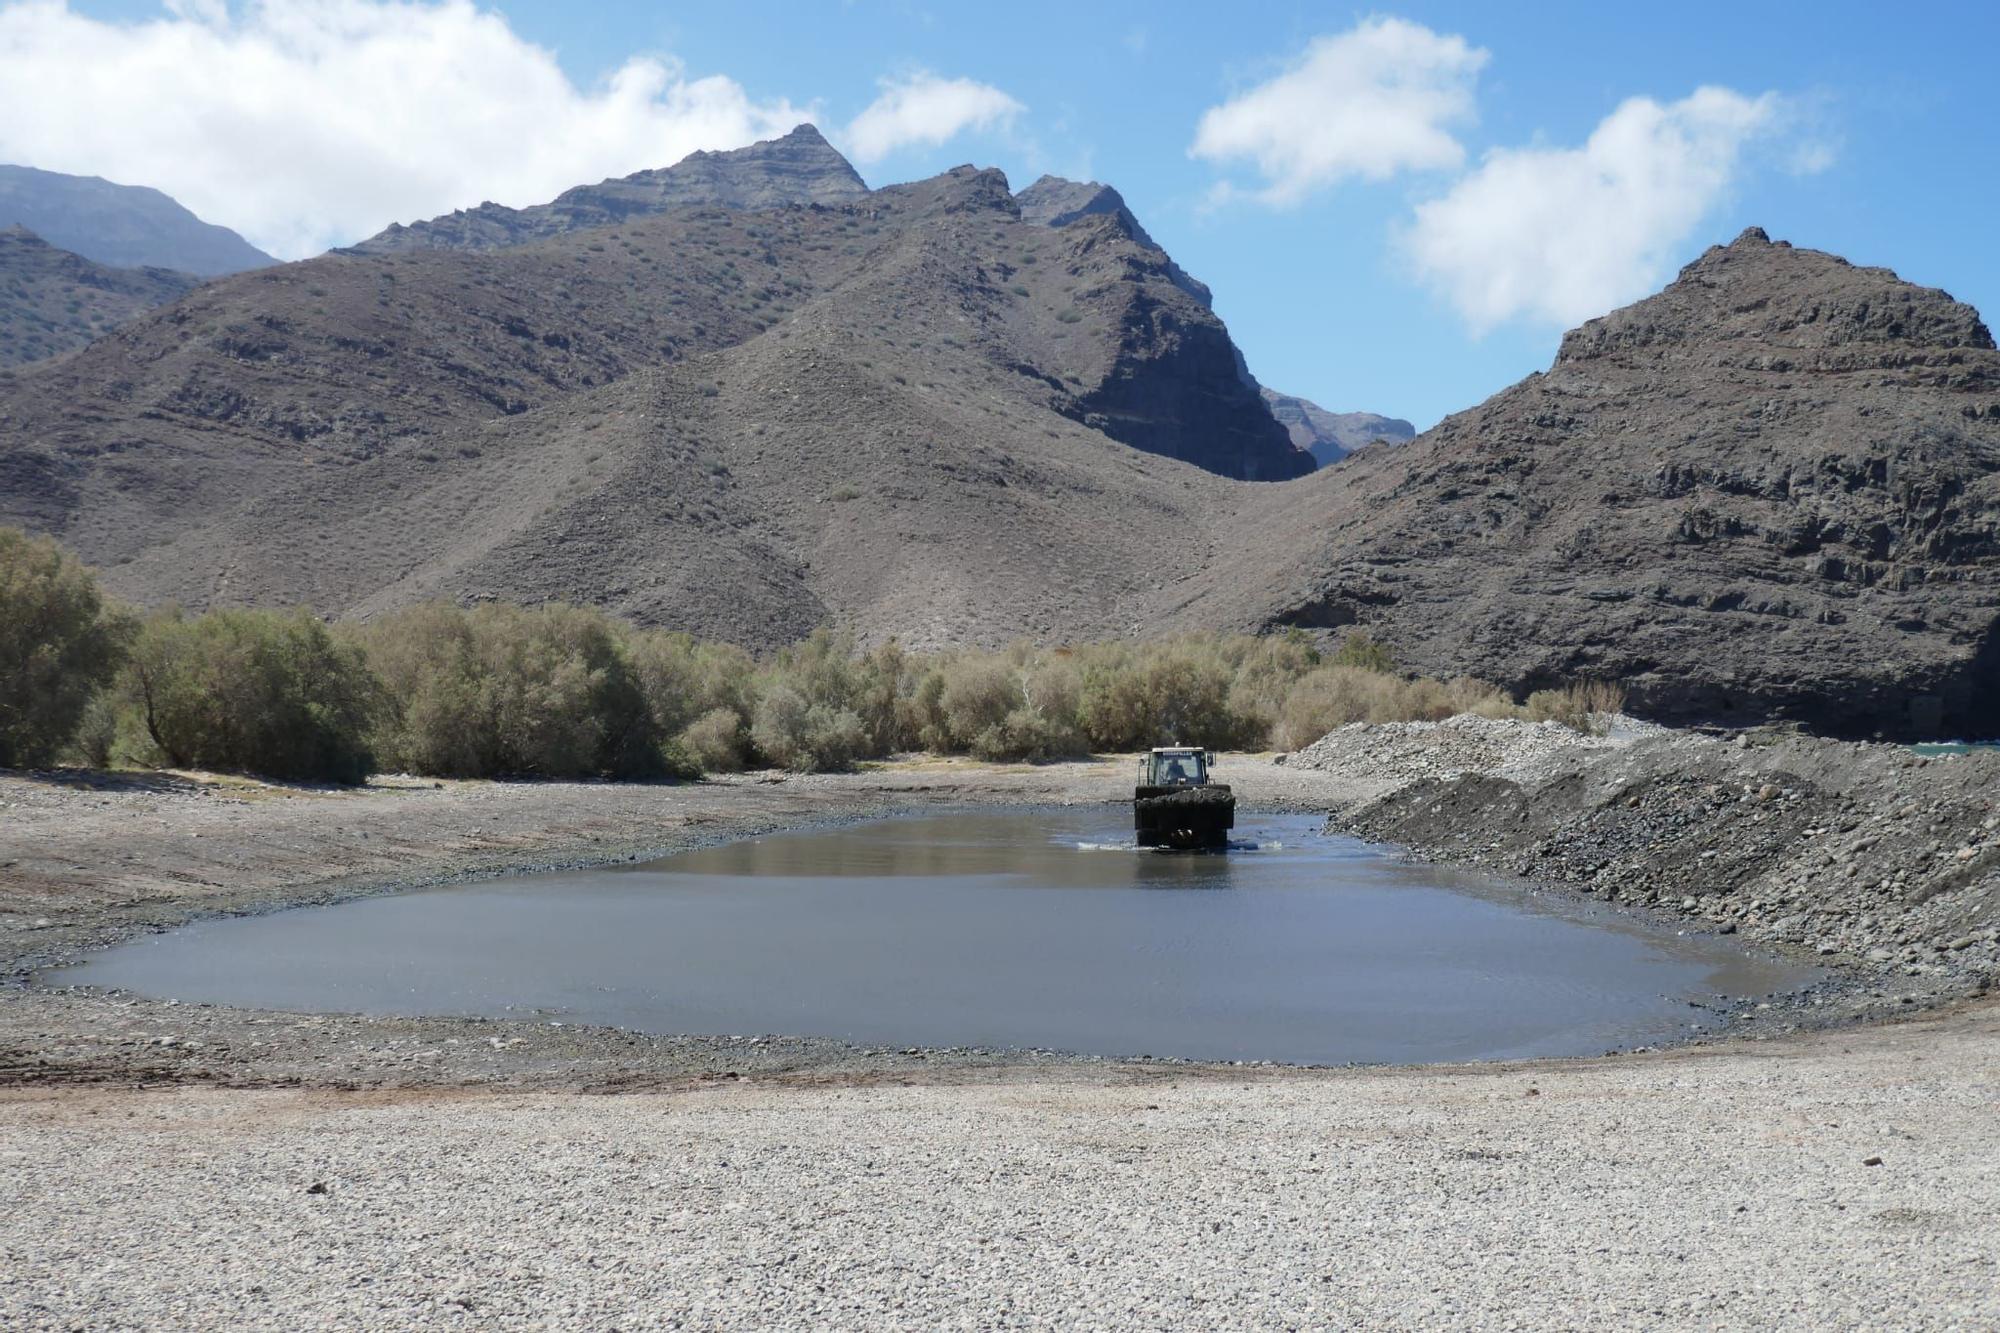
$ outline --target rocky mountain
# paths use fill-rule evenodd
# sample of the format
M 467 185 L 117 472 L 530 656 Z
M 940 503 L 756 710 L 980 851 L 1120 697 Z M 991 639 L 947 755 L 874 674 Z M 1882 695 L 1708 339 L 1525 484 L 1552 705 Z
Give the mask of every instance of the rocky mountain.
M 1551 367 L 1413 440 L 1313 473 L 1242 373 L 1228 333 L 1121 208 L 1025 206 L 996 172 L 967 169 L 830 203 L 673 207 L 490 251 L 437 247 L 327 257 L 213 282 L 57 361 L 0 374 L 0 521 L 57 534 L 140 602 L 306 604 L 358 615 L 428 597 L 586 600 L 636 619 L 769 647 L 829 622 L 922 647 L 1241 628 L 1367 629 L 1413 670 L 1477 674 L 1519 691 L 1595 675 L 1627 681 L 1637 710 L 1682 722 L 1793 718 L 1841 735 L 2000 735 L 2000 352 L 1975 312 L 1944 294 L 1751 232 L 1698 258 L 1662 293 L 1572 331 Z
M 1078 182 L 1045 174 L 1015 196 L 1024 221 L 1058 228 L 1082 218 L 1109 217 L 1136 242 L 1149 248 L 1160 249 L 1115 188 L 1096 182 Z M 1169 275 L 1180 288 L 1206 307 L 1212 304 L 1211 289 L 1169 260 Z
M 1333 413 L 1301 397 L 1283 394 L 1265 387 L 1260 392 L 1273 415 L 1286 429 L 1295 446 L 1309 452 L 1321 468 L 1375 443 L 1402 444 L 1416 437 L 1415 429 L 1409 421 L 1366 412 Z
M 581 230 L 615 225 L 642 216 L 684 207 L 723 207 L 753 211 L 795 204 L 838 204 L 866 196 L 869 187 L 813 125 L 803 124 L 781 138 L 730 151 L 693 153 L 674 165 L 568 190 L 549 203 L 516 210 L 490 202 L 408 226 L 397 224 L 352 248 L 353 253 L 376 254 L 427 248 L 493 250 Z
M 179 298 L 201 282 L 194 275 L 156 268 L 117 268 L 99 264 L 51 245 L 24 227 L 0 228 L 0 368 L 25 364 L 79 348 L 140 314 Z
M 267 266 L 278 262 L 229 229 L 205 222 L 159 190 L 11 165 L 0 165 L 0 227 L 23 226 L 54 246 L 101 264 L 124 268 L 162 268 L 207 277 Z
M 1209 468 L 1253 477 L 1303 461 L 1240 378 L 1226 329 L 1171 279 L 1166 257 L 1102 215 L 1050 227 L 1025 222 L 999 173 L 967 168 L 834 205 L 678 208 L 498 250 L 339 254 L 217 282 L 59 362 L 0 377 L 0 520 L 54 533 L 105 570 L 113 589 L 142 602 L 307 604 L 360 614 L 428 596 L 582 599 L 640 619 L 771 647 L 830 619 L 920 644 L 1000 640 L 1019 631 L 1059 639 L 1144 630 L 1183 574 L 1217 555 L 1211 511 L 1229 492 Z
M 1789 717 L 1835 735 L 2000 736 L 2000 354 L 1976 311 L 1946 295 L 1751 231 L 1693 261 L 1664 292 L 1571 331 L 1552 366 L 1395 450 L 1372 450 L 1286 487 L 1247 491 L 1230 521 L 1258 538 L 1190 582 L 1177 624 L 1365 626 L 1410 666 L 1437 674 L 1471 673 L 1523 690 L 1589 674 L 1629 681 L 1635 707 L 1659 718 L 1725 722 Z

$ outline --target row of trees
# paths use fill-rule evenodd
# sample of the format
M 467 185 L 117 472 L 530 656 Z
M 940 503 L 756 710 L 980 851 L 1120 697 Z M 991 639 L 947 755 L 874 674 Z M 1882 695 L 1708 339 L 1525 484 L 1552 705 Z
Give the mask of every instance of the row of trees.
M 996 760 L 1041 759 L 1178 742 L 1225 748 L 1300 747 L 1346 721 L 1439 718 L 1461 712 L 1522 713 L 1501 692 L 1474 681 L 1403 680 L 1378 645 L 1354 635 L 1329 659 L 1303 635 L 1191 637 L 1159 642 L 913 655 L 892 642 L 863 653 L 849 639 L 825 631 L 760 661 L 738 647 L 630 627 L 594 610 L 566 605 L 419 606 L 364 624 L 326 624 L 308 614 L 226 609 L 192 616 L 171 609 L 143 619 L 106 601 L 89 572 L 51 543 L 0 529 L 0 768 L 62 760 L 244 771 L 282 778 L 356 782 L 375 770 L 461 777 L 511 776 L 653 778 L 768 764 L 803 771 L 842 769 L 862 759 L 917 749 Z

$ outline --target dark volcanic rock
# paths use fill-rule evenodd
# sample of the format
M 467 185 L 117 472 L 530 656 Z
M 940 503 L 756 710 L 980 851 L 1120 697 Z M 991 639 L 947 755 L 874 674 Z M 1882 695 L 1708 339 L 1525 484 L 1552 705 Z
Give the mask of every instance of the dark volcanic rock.
M 1472 673 L 1521 690 L 1593 675 L 1628 681 L 1636 711 L 1689 722 L 1793 718 L 1835 735 L 2000 736 L 2000 354 L 1975 311 L 1943 294 L 1823 253 L 1773 243 L 1755 229 L 1692 262 L 1664 292 L 1570 332 L 1553 366 L 1395 450 L 1371 450 L 1279 494 L 1255 495 L 1241 518 L 1271 539 L 1192 595 L 1187 617 L 1229 623 L 1370 628 L 1409 666 L 1440 674 Z
M 1295 446 L 1308 451 L 1321 468 L 1376 443 L 1403 444 L 1416 437 L 1415 429 L 1409 421 L 1366 412 L 1333 413 L 1304 398 L 1282 394 L 1266 387 L 1260 390 L 1274 417 L 1286 428 Z
M 207 223 L 158 190 L 18 166 L 0 165 L 0 227 L 23 226 L 57 247 L 101 264 L 123 267 L 155 267 L 206 276 L 229 274 L 278 262 L 227 228 Z
M 795 204 L 831 204 L 848 202 L 867 193 L 867 187 L 849 163 L 810 124 L 802 124 L 783 137 L 728 151 L 694 153 L 673 165 L 566 191 L 551 203 L 516 210 L 492 202 L 407 226 L 397 224 L 352 248 L 352 253 L 373 254 L 424 248 L 491 250 L 574 231 L 623 223 L 632 218 L 682 207 L 721 207 L 752 210 Z
M 1045 174 L 1015 196 L 1024 221 L 1057 228 L 1087 217 L 1110 217 L 1137 243 L 1164 252 L 1131 211 L 1116 188 L 1096 182 L 1078 182 Z M 1212 290 L 1169 259 L 1167 270 L 1174 283 L 1205 306 L 1212 305 Z
M 1316 463 L 1273 419 L 1228 332 L 1211 311 L 1209 289 L 1186 273 L 1158 246 L 1112 187 L 1044 176 L 1014 197 L 1023 221 L 1073 234 L 1072 246 L 1085 253 L 1110 234 L 1137 244 L 1144 258 L 1130 266 L 1131 280 L 1114 288 L 1078 292 L 1076 310 L 1095 307 L 1104 321 L 1120 329 L 1119 358 L 1078 394 L 1075 415 L 1106 434 L 1147 451 L 1189 461 L 1224 476 L 1245 480 L 1282 480 L 1309 473 Z M 1161 277 L 1176 291 L 1161 291 Z
M 144 312 L 177 299 L 202 281 L 197 276 L 158 268 L 116 269 L 52 246 L 24 227 L 0 228 L 0 367 L 20 365 L 78 348 Z

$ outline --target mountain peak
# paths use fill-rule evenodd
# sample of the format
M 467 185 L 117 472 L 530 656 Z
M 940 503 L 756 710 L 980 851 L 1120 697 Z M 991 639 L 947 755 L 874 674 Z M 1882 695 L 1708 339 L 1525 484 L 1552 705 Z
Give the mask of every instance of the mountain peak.
M 749 210 L 808 204 L 836 204 L 867 195 L 868 187 L 849 162 L 808 122 L 779 137 L 728 150 L 696 150 L 669 167 L 653 169 L 566 190 L 550 203 L 515 209 L 491 203 L 407 226 L 395 225 L 352 248 L 355 253 L 385 253 L 419 249 L 496 250 L 576 230 L 616 225 L 630 218 L 682 207 L 721 207 Z
M 1858 350 L 1892 344 L 1911 349 L 1994 348 L 1993 338 L 1976 310 L 1940 290 L 1911 284 L 1887 268 L 1857 266 L 1836 255 L 1771 240 L 1761 228 L 1751 227 L 1726 246 L 1714 246 L 1689 265 L 1661 292 L 1584 324 L 1564 337 L 1557 365 L 1645 349 L 1708 347 L 1725 356 L 1723 349 L 1755 341 L 1788 361 L 1878 355 Z
M 152 187 L 121 185 L 96 177 L 77 176 L 16 165 L 0 165 L 0 225 L 15 224 L 28 227 L 52 246 L 102 264 L 118 267 L 160 267 L 210 277 L 271 265 L 278 262 L 227 228 L 207 223 L 168 196 Z
M 1081 182 L 1046 174 L 1013 196 L 1024 221 L 1059 229 L 1085 217 L 1107 216 L 1115 219 L 1133 241 L 1165 253 L 1132 212 L 1116 188 L 1096 181 Z M 1205 306 L 1213 304 L 1210 289 L 1168 258 L 1169 272 L 1174 283 Z

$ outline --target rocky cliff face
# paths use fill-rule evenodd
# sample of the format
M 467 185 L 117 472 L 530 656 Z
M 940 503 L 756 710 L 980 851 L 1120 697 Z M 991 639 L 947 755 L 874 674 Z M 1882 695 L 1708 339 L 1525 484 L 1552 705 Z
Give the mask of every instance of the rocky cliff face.
M 1835 735 L 2000 735 L 2000 353 L 1973 309 L 1879 269 L 1774 242 L 1755 229 L 1692 262 L 1663 293 L 1573 330 L 1552 367 L 1393 451 L 1368 451 L 1279 495 L 1253 496 L 1240 521 L 1273 533 L 1275 547 L 1229 573 L 1263 595 L 1246 600 L 1217 577 L 1191 602 L 1190 617 L 1318 627 L 1366 625 L 1412 666 L 1446 674 L 1468 671 L 1523 690 L 1591 674 L 1628 680 L 1636 707 L 1663 718 L 1728 722 L 1788 716 Z
M 1319 467 L 1328 466 L 1363 448 L 1379 443 L 1402 444 L 1416 437 L 1411 422 L 1367 412 L 1333 413 L 1306 399 L 1264 388 L 1260 391 L 1274 418 L 1286 429 L 1296 447 L 1309 451 Z
M 155 267 L 207 277 L 234 273 L 278 262 L 226 228 L 205 222 L 160 191 L 20 166 L 0 165 L 0 227 L 23 226 L 55 246 L 100 264 L 125 268 Z
M 493 250 L 579 230 L 612 226 L 638 217 L 684 207 L 721 207 L 750 210 L 774 208 L 792 204 L 831 204 L 850 201 L 867 193 L 867 186 L 846 160 L 810 125 L 801 125 L 781 138 L 723 152 L 695 152 L 672 166 L 568 190 L 550 203 L 516 210 L 492 202 L 408 226 L 397 224 L 352 248 L 356 254 L 378 254 L 417 249 Z
M 1137 247 L 1121 284 L 1078 290 L 1073 314 L 1092 309 L 1100 323 L 1119 329 L 1115 359 L 1079 385 L 1074 414 L 1091 426 L 1146 451 L 1189 461 L 1220 475 L 1243 480 L 1283 480 L 1310 472 L 1316 463 L 1273 419 L 1227 330 L 1211 311 L 1209 289 L 1180 268 L 1153 240 L 1114 188 L 1045 175 L 1013 198 L 1023 221 L 1062 233 L 1069 254 L 1087 255 L 1116 238 Z
M 147 311 L 176 299 L 201 283 L 197 276 L 156 268 L 125 269 L 99 264 L 55 247 L 24 227 L 0 228 L 0 368 L 25 364 L 74 350 Z

